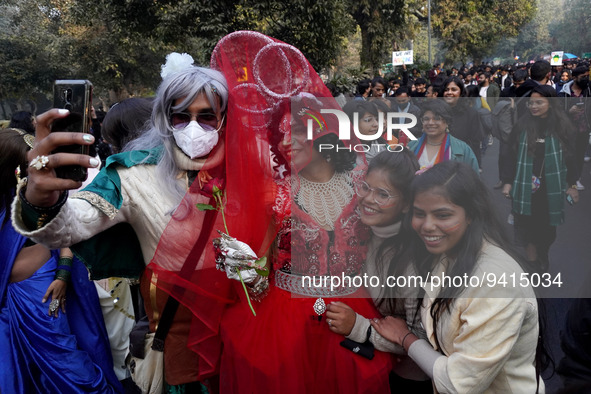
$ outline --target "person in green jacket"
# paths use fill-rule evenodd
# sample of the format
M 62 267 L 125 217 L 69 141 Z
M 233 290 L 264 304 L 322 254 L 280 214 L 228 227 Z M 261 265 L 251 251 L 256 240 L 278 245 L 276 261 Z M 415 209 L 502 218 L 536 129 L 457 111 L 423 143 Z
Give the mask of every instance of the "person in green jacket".
M 449 127 L 452 123 L 452 117 L 449 105 L 441 100 L 432 100 L 424 103 L 421 118 L 423 126 L 423 134 L 419 140 L 413 140 L 408 143 L 408 147 L 417 157 L 421 170 L 429 168 L 440 162 L 451 160 L 456 161 L 463 162 L 469 165 L 479 174 L 479 168 L 477 160 L 471 148 L 465 143 L 449 134 Z

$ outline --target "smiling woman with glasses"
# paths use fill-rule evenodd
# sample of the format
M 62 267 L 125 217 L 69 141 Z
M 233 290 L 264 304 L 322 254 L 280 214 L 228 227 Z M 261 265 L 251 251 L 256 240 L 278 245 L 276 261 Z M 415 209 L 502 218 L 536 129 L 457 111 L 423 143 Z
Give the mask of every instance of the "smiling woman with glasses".
M 385 189 L 379 188 L 374 188 L 370 187 L 368 183 L 364 181 L 360 181 L 355 186 L 355 191 L 357 195 L 362 199 L 368 197 L 368 195 L 373 194 L 373 201 L 380 206 L 385 206 L 390 204 L 390 200 L 398 197 L 398 195 L 391 195 L 389 191 Z
M 440 99 L 436 99 L 427 102 L 423 105 L 422 118 L 423 134 L 419 140 L 411 141 L 408 144 L 408 148 L 415 153 L 419 161 L 421 169 L 426 169 L 444 161 L 451 160 L 464 162 L 472 166 L 477 173 L 479 172 L 478 162 L 471 148 L 465 143 L 449 134 L 449 126 L 452 122 L 452 117 L 451 110 L 448 104 Z
M 403 267 L 397 267 L 399 259 L 398 255 L 402 250 L 404 236 L 401 224 L 409 208 L 410 194 L 410 186 L 419 165 L 412 152 L 405 148 L 402 152 L 383 152 L 376 156 L 370 164 L 364 180 L 355 183 L 355 191 L 358 197 L 358 209 L 363 223 L 371 227 L 372 235 L 370 240 L 363 274 L 378 278 L 383 284 L 390 272 L 400 272 Z M 370 320 L 360 311 L 352 309 L 353 303 L 336 302 L 329 305 L 327 315 L 330 321 L 332 331 L 345 336 L 352 341 L 363 343 L 368 337 L 376 349 L 396 354 L 401 360 L 396 365 L 390 382 L 395 384 L 396 389 L 402 392 L 412 392 L 416 394 L 432 392 L 432 386 L 427 376 L 409 359 L 405 357 L 401 347 L 388 342 L 375 331 L 370 329 Z M 401 301 L 402 293 L 393 294 L 389 289 L 378 286 L 367 289 L 380 313 L 384 316 L 397 316 L 409 321 L 413 321 L 413 316 L 406 316 L 406 310 L 414 312 L 414 299 L 408 297 L 409 301 Z M 412 330 L 418 337 L 427 338 L 417 321 Z

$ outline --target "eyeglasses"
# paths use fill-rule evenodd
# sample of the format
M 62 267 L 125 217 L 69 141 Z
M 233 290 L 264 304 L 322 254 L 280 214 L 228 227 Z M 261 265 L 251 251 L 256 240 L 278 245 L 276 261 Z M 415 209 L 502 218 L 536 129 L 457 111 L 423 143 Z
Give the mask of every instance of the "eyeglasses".
M 182 112 L 175 112 L 170 115 L 170 122 L 173 128 L 177 129 L 181 129 L 186 127 L 194 118 L 200 126 L 207 131 L 212 131 L 218 128 L 219 121 L 216 114 L 210 113 L 205 113 L 193 114 Z
M 369 186 L 366 182 L 362 181 L 355 184 L 355 191 L 357 195 L 361 198 L 365 198 L 371 193 L 373 193 L 375 203 L 381 206 L 386 205 L 390 199 L 397 198 L 399 195 L 391 195 L 388 191 L 381 188 L 373 188 Z
M 430 117 L 426 116 L 421 118 L 422 123 L 434 122 L 437 123 L 441 122 L 443 119 L 442 117 L 438 116 Z

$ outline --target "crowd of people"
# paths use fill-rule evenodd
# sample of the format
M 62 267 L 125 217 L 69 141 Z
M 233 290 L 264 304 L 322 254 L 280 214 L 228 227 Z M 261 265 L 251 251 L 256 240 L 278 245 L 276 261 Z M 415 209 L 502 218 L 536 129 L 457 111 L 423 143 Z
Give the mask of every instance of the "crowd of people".
M 358 82 L 356 96 L 344 101 L 334 97 L 299 49 L 256 32 L 241 31 L 225 36 L 213 50 L 210 67 L 197 67 L 188 54 L 170 53 L 162 70 L 162 81 L 153 99 L 130 98 L 112 106 L 103 118 L 92 112 L 92 134 L 52 131 L 53 122 L 71 114 L 55 108 L 37 116 L 25 115 L 31 126 L 12 124 L 0 132 L 2 278 L 0 284 L 1 392 L 256 393 L 260 392 L 385 393 L 546 392 L 541 374 L 547 366 L 543 305 L 533 286 L 457 286 L 434 278 L 549 274 L 549 249 L 556 238 L 556 227 L 564 222 L 565 202 L 577 204 L 591 125 L 589 64 L 555 70 L 544 60 L 522 67 L 481 67 L 444 70 L 437 64 L 424 78 L 416 69 L 386 81 L 382 76 Z M 499 142 L 499 182 L 494 188 L 512 201 L 515 238 L 508 237 L 483 180 L 482 158 L 495 137 Z M 575 336 L 568 343 L 560 371 L 569 389 L 589 389 L 588 345 Z M 56 177 L 56 167 L 78 165 L 89 168 L 88 182 Z M 350 121 L 350 139 L 340 136 L 340 120 L 326 113 L 341 109 Z M 90 156 L 55 152 L 60 145 L 93 146 Z M 419 285 L 382 285 L 392 277 L 422 278 Z M 351 285 L 351 278 L 376 277 L 379 285 Z M 407 129 L 386 130 L 389 120 L 398 125 L 408 123 L 409 115 L 417 121 Z M 588 313 L 588 304 L 575 305 Z

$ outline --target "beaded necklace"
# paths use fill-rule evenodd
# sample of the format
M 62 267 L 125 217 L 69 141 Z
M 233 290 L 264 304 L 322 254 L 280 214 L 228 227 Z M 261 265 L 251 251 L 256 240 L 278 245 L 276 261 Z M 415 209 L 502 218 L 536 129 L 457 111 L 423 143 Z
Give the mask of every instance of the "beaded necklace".
M 332 178 L 327 182 L 312 182 L 298 175 L 300 187 L 295 199 L 297 204 L 317 222 L 322 228 L 334 230 L 334 225 L 346 205 L 350 202 L 354 192 L 351 179 L 348 173 L 335 173 Z

